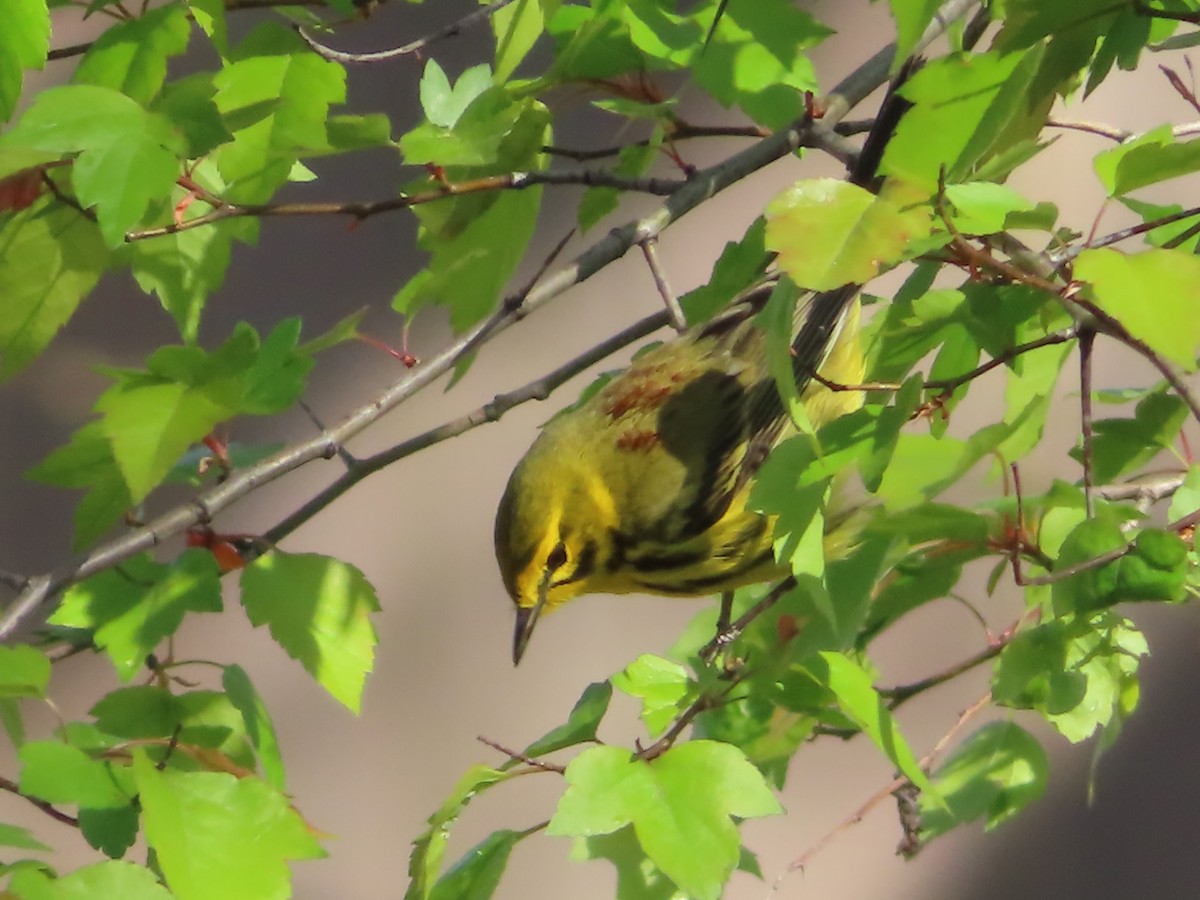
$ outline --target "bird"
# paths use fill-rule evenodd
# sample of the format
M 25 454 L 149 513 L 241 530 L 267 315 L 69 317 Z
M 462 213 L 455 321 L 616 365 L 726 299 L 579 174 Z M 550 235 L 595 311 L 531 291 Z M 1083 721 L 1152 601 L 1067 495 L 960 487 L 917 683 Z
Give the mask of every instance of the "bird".
M 773 556 L 773 520 L 746 506 L 755 475 L 770 449 L 792 430 L 791 420 L 767 364 L 766 335 L 756 319 L 782 276 L 774 272 L 750 287 L 713 318 L 644 353 L 579 404 L 551 419 L 513 470 L 498 507 L 494 532 L 495 551 L 504 585 L 517 610 L 511 657 L 518 665 L 541 616 L 584 594 L 646 593 L 670 596 L 706 596 L 791 575 Z M 862 391 L 834 389 L 862 383 L 865 374 L 857 284 L 798 299 L 791 347 L 793 376 L 810 423 L 815 429 L 863 405 Z
M 642 355 L 590 396 L 550 420 L 513 470 L 498 506 L 493 541 L 502 580 L 516 610 L 511 659 L 519 665 L 541 616 L 584 594 L 636 592 L 672 596 L 723 595 L 714 648 L 726 639 L 733 588 L 789 577 L 790 569 L 774 560 L 773 519 L 748 508 L 751 485 L 769 450 L 788 434 L 792 422 L 767 363 L 766 336 L 756 318 L 786 274 L 771 270 L 736 297 L 723 311 Z M 800 295 L 794 310 L 791 348 L 793 381 L 810 425 L 815 429 L 863 406 L 864 391 L 849 389 L 864 382 L 866 365 L 860 337 L 860 284 L 847 284 L 827 291 Z M 899 89 L 923 64 L 923 57 L 913 55 L 898 67 L 860 152 L 849 164 L 848 181 L 877 193 L 883 184 L 878 169 L 887 145 L 909 105 Z M 853 509 L 831 519 L 835 532 L 851 526 L 857 515 Z M 846 535 L 836 533 L 834 544 L 845 545 Z

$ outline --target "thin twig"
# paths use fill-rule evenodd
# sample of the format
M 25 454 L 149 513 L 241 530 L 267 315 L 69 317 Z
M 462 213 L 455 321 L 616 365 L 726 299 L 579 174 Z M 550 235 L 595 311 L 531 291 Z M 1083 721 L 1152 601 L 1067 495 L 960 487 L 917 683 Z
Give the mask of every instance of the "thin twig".
M 494 0 L 494 2 L 464 15 L 438 31 L 399 47 L 388 50 L 364 53 L 350 53 L 336 50 L 326 46 L 317 41 L 302 27 L 296 26 L 297 33 L 314 52 L 326 59 L 344 64 L 361 64 L 379 62 L 397 58 L 416 53 L 435 42 L 459 35 L 463 28 L 485 20 L 502 8 L 511 4 L 515 0 Z
M 1077 337 L 1078 327 L 1072 326 L 1026 343 L 1015 346 L 971 370 L 953 378 L 932 380 L 925 382 L 924 387 L 929 390 L 941 390 L 949 393 L 964 384 L 974 380 L 989 371 L 999 366 L 1004 365 L 1024 354 L 1043 347 L 1065 343 Z
M 334 457 L 339 447 L 441 377 L 496 335 L 619 259 L 639 240 L 656 235 L 724 189 L 802 146 L 822 147 L 844 115 L 886 81 L 896 49 L 894 42 L 880 50 L 843 80 L 826 99 L 824 116 L 818 122 L 805 118 L 707 169 L 697 172 L 646 217 L 609 232 L 563 268 L 549 276 L 525 296 L 502 306 L 427 362 L 351 412 L 341 422 L 317 436 L 292 445 L 238 472 L 194 498 L 58 567 L 48 573 L 30 578 L 26 589 L 5 609 L 0 621 L 0 642 L 10 640 L 25 620 L 64 587 L 157 546 L 197 524 L 207 522 L 249 494 L 312 461 Z M 981 0 L 946 0 L 913 51 L 919 53 L 955 20 L 978 5 Z
M 682 309 L 676 296 L 671 289 L 665 273 L 657 254 L 657 237 L 638 242 L 649 268 L 657 290 L 664 303 L 667 310 L 671 326 L 678 332 L 684 332 L 687 327 L 687 322 Z
M 55 820 L 63 824 L 78 828 L 80 823 L 77 818 L 61 811 L 51 804 L 40 799 L 24 794 L 16 783 L 0 775 L 0 789 L 22 798 Z
M 1094 517 L 1093 478 L 1093 443 L 1094 437 L 1092 399 L 1092 357 L 1095 340 L 1095 331 L 1090 328 L 1079 328 L 1080 402 L 1083 482 L 1086 517 L 1090 519 Z
M 519 388 L 497 395 L 490 401 L 472 411 L 419 434 L 377 454 L 359 459 L 333 482 L 311 497 L 308 501 L 266 532 L 264 539 L 273 544 L 279 542 L 365 478 L 417 452 L 483 425 L 497 421 L 513 407 L 530 401 L 547 399 L 555 388 L 601 360 L 667 324 L 668 314 L 663 310 L 639 321 L 551 371 Z
M 775 881 L 771 891 L 772 896 L 777 892 L 784 878 L 796 871 L 804 869 L 813 858 L 843 833 L 858 824 L 876 807 L 885 801 L 901 788 L 910 783 L 908 777 L 900 775 L 877 791 L 849 815 L 822 836 L 798 857 L 791 862 Z M 919 761 L 919 767 L 924 770 L 928 769 L 945 748 L 973 717 L 988 706 L 991 696 L 990 690 L 960 714 L 958 720 L 942 737 L 931 751 Z
M 522 762 L 536 769 L 561 774 L 565 773 L 565 767 L 536 759 L 521 752 L 510 749 L 482 735 L 477 735 L 476 740 L 514 760 Z
M 211 211 L 194 218 L 126 233 L 125 240 L 131 242 L 177 233 L 231 219 L 251 217 L 314 216 L 345 216 L 361 221 L 382 214 L 469 194 L 522 189 L 540 185 L 579 185 L 591 187 L 611 187 L 622 191 L 645 193 L 657 196 L 668 196 L 676 192 L 686 183 L 684 179 L 631 178 L 597 170 L 584 170 L 571 172 L 545 171 L 516 172 L 490 176 L 463 182 L 442 184 L 430 190 L 374 201 L 304 202 L 235 205 L 223 203 Z

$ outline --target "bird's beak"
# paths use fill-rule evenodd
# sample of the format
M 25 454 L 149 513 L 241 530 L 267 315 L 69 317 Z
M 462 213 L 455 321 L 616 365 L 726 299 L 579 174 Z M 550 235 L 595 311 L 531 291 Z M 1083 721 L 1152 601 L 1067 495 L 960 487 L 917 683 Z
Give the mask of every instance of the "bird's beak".
M 550 577 L 550 573 L 546 573 L 543 577 L 538 589 L 538 599 L 535 605 L 527 607 L 517 606 L 512 657 L 514 666 L 518 665 L 524 654 L 539 617 L 546 604 Z

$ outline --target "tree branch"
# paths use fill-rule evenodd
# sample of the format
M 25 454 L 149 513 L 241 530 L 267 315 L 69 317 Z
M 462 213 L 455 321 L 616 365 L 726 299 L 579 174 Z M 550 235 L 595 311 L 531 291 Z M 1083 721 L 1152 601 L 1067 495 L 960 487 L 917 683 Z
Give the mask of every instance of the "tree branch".
M 848 75 L 827 98 L 824 118 L 814 121 L 806 118 L 737 153 L 719 164 L 694 174 L 649 216 L 615 229 L 525 295 L 508 298 L 495 313 L 456 340 L 429 361 L 347 415 L 339 424 L 308 440 L 294 444 L 248 468 L 231 474 L 227 480 L 122 536 L 103 543 L 88 553 L 31 580 L 0 618 L 0 642 L 11 640 L 22 623 L 63 588 L 152 548 L 198 524 L 205 524 L 247 495 L 314 460 L 334 457 L 338 447 L 428 386 L 493 337 L 623 256 L 635 244 L 657 236 L 687 213 L 736 182 L 802 146 L 821 146 L 835 136 L 833 130 L 849 111 L 887 80 L 896 47 L 890 43 Z M 946 0 L 913 52 L 919 52 L 945 30 L 950 23 L 976 6 L 981 0 Z

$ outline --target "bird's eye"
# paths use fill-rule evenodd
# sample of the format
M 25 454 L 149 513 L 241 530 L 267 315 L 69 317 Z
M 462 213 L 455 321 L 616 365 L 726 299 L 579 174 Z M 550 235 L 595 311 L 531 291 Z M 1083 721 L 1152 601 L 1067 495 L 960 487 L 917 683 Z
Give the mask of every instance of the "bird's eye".
M 548 571 L 555 571 L 565 564 L 567 560 L 567 550 L 564 543 L 560 541 L 552 550 L 549 555 L 546 562 L 546 567 Z

